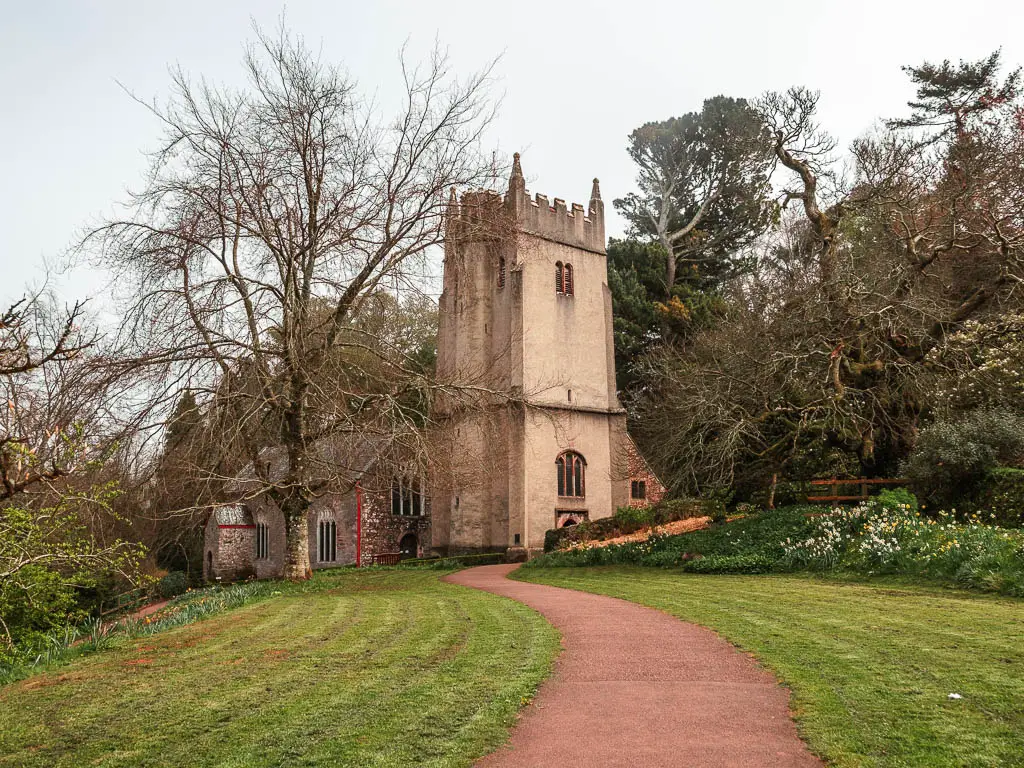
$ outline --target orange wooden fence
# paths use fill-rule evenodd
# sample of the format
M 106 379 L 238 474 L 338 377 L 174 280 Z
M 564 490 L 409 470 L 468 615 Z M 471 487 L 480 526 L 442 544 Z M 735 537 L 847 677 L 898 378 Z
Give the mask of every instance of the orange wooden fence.
M 868 498 L 869 486 L 878 485 L 898 486 L 907 484 L 907 479 L 891 478 L 864 478 L 842 479 L 833 478 L 809 481 L 811 486 L 825 486 L 830 488 L 832 495 L 814 496 L 808 495 L 807 502 L 856 501 L 862 501 Z M 859 486 L 859 495 L 841 495 L 839 489 L 843 486 Z

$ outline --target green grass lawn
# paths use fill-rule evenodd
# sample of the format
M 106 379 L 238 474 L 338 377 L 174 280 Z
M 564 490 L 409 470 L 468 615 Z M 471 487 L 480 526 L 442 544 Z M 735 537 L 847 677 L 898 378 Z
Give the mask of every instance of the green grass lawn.
M 438 572 L 349 570 L 316 576 L 311 590 L 301 594 L 289 593 L 223 613 L 189 626 L 138 639 L 121 641 L 118 647 L 78 659 L 58 669 L 0 688 L 0 766 L 359 766 L 464 766 L 503 743 L 516 712 L 547 674 L 559 644 L 557 632 L 532 610 L 506 599 L 440 582 Z
M 702 575 L 632 567 L 524 569 L 516 575 L 524 580 L 606 594 L 645 604 L 711 628 L 757 657 L 792 689 L 792 699 L 801 733 L 815 752 L 840 766 L 1024 766 L 1024 601 L 892 582 L 848 582 L 810 577 Z M 948 693 L 961 693 L 961 700 L 949 700 Z

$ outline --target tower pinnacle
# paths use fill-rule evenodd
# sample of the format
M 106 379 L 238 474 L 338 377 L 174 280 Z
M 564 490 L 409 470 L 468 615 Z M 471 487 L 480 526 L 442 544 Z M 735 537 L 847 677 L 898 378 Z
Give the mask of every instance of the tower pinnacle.
M 508 192 L 505 202 L 509 208 L 517 213 L 522 209 L 525 203 L 526 191 L 525 180 L 522 170 L 520 160 L 520 155 L 517 151 L 513 156 L 513 164 L 511 174 L 509 179 Z
M 592 191 L 589 206 L 589 210 L 592 217 L 600 218 L 603 222 L 604 205 L 600 193 L 599 180 L 595 177 L 593 181 Z

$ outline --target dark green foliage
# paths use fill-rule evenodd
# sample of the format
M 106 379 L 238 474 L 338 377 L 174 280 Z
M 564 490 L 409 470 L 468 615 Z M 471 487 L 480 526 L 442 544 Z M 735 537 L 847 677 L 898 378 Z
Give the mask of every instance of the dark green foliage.
M 902 508 L 912 511 L 917 511 L 919 507 L 917 497 L 908 489 L 899 487 L 886 489 L 882 491 L 875 497 L 878 503 L 888 509 L 897 509 Z
M 721 501 L 714 499 L 664 499 L 652 508 L 656 524 L 662 524 L 678 520 L 707 516 L 714 517 L 719 514 L 724 514 L 724 505 Z
M 709 326 L 714 319 L 725 312 L 725 302 L 716 292 L 703 290 L 690 282 L 678 282 L 667 291 L 665 285 L 666 253 L 661 244 L 630 239 L 620 240 L 612 238 L 608 245 L 608 283 L 612 296 L 617 380 L 620 390 L 631 390 L 642 378 L 645 355 L 664 342 L 677 343 L 685 340 L 693 333 Z
M 964 504 L 974 495 L 980 482 L 989 471 L 1000 465 L 1013 465 L 1024 459 L 1024 417 L 1008 411 L 994 410 L 979 410 L 970 412 L 960 417 L 936 421 L 922 431 L 913 452 L 902 468 L 903 473 L 912 483 L 918 494 L 935 507 L 951 507 Z
M 20 569 L 17 581 L 7 578 L 0 586 L 0 618 L 3 622 L 3 630 L 10 636 L 0 636 L 0 664 L 15 656 L 18 647 L 31 644 L 46 634 L 59 630 L 62 626 L 79 624 L 88 617 L 88 607 L 80 604 L 76 590 L 64 576 L 43 567 L 32 565 Z
M 182 571 L 172 571 L 160 579 L 156 587 L 156 591 L 159 596 L 165 598 L 170 598 L 182 594 L 188 589 L 189 585 L 188 575 Z
M 1007 528 L 1024 528 L 1024 469 L 1000 467 L 992 470 L 987 474 L 977 495 L 976 506 L 983 521 Z
M 203 418 L 194 394 L 190 389 L 186 389 L 178 399 L 173 412 L 166 425 L 165 438 L 165 452 L 178 448 L 191 438 L 195 437 L 203 424 Z
M 651 525 L 654 518 L 651 507 L 637 507 L 625 506 L 617 509 L 613 517 L 618 528 L 623 534 L 629 534 Z
M 138 565 L 145 551 L 141 546 L 111 536 L 101 537 L 94 532 L 104 526 L 112 528 L 125 522 L 112 511 L 111 502 L 119 495 L 115 483 L 106 483 L 54 498 L 52 505 L 45 506 L 32 494 L 23 494 L 0 506 L 0 572 L 6 575 L 0 579 L 0 659 L 17 654 L 17 647 L 33 643 L 43 635 L 78 625 L 91 615 L 96 615 L 105 599 L 118 587 L 125 589 L 125 577 L 130 575 L 136 583 L 140 580 Z
M 544 545 L 544 552 L 551 552 L 557 550 L 562 539 L 561 529 L 549 529 L 545 532 Z
M 874 498 L 858 506 L 815 518 L 810 534 L 787 544 L 782 567 L 794 570 L 836 571 L 869 575 L 884 574 L 918 577 L 984 591 L 991 591 L 1018 597 L 1024 596 L 1024 540 L 1019 533 L 992 526 L 978 514 L 964 516 L 960 523 L 951 512 L 942 512 L 928 518 L 901 505 L 885 506 Z
M 610 538 L 619 532 L 618 524 L 614 516 L 591 521 L 586 521 L 577 525 L 548 530 L 545 535 L 545 552 L 554 551 L 580 542 Z
M 808 515 L 821 513 L 821 508 L 810 505 L 800 505 L 755 513 L 727 524 L 679 536 L 681 552 L 702 556 L 721 555 L 725 556 L 755 554 L 777 559 L 782 556 L 782 543 L 788 538 L 795 538 L 804 534 L 810 527 Z
M 635 237 L 670 243 L 678 266 L 677 280 L 714 285 L 749 270 L 744 247 L 766 228 L 774 215 L 769 182 L 770 154 L 762 122 L 747 100 L 718 96 L 706 100 L 701 111 L 643 125 L 631 132 L 628 150 L 637 167 L 639 192 L 614 201 L 615 207 L 627 220 Z M 663 296 L 667 299 L 672 285 L 666 282 Z M 666 198 L 664 189 L 673 190 Z
M 400 567 L 424 567 L 447 570 L 456 569 L 460 567 L 470 567 L 482 565 L 489 565 L 506 563 L 505 553 L 481 553 L 483 554 L 458 555 L 440 558 L 412 558 L 401 561 Z
M 1019 67 L 1008 74 L 1003 83 L 999 81 L 1001 52 L 997 50 L 986 58 L 975 62 L 960 61 L 955 67 L 948 59 L 937 65 L 927 61 L 918 67 L 906 66 L 902 68 L 917 87 L 917 99 L 907 103 L 913 111 L 908 118 L 889 121 L 891 126 L 903 128 L 939 128 L 939 135 L 955 130 L 959 135 L 967 130 L 972 119 L 1014 100 L 1019 93 L 1021 72 Z

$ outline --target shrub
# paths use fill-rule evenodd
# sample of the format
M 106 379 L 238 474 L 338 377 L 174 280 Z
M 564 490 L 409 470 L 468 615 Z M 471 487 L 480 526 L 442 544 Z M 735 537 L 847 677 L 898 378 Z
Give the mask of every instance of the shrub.
M 1024 418 L 1008 411 L 990 410 L 976 410 L 955 421 L 937 421 L 922 431 L 914 450 L 902 468 L 903 474 L 911 480 L 916 490 L 935 506 L 954 506 L 973 496 L 980 482 L 990 470 L 1001 464 L 1016 464 L 1024 457 Z
M 164 576 L 157 582 L 156 591 L 159 596 L 165 598 L 170 598 L 184 593 L 189 588 L 188 577 L 184 571 L 172 571 Z
M 560 529 L 554 528 L 546 531 L 544 541 L 544 553 L 551 552 L 557 549 L 563 537 Z
M 569 546 L 576 543 L 609 537 L 618 533 L 618 529 L 615 516 L 592 521 L 585 521 L 576 525 L 548 530 L 545 535 L 545 552 L 555 551 Z
M 469 567 L 483 565 L 501 564 L 506 562 L 505 553 L 482 553 L 429 558 L 410 558 L 400 562 L 400 567 L 423 567 L 441 570 L 446 570 L 464 566 Z
M 890 510 L 905 509 L 912 511 L 917 511 L 919 507 L 918 501 L 916 497 L 909 489 L 903 488 L 892 488 L 881 491 L 875 498 L 880 505 Z
M 707 509 L 709 501 L 700 499 L 681 498 L 662 500 L 651 509 L 656 524 L 663 524 L 679 520 L 708 515 Z
M 987 474 L 976 497 L 976 505 L 983 519 L 1001 527 L 1012 528 L 1024 527 L 1024 470 L 1004 467 L 994 469 Z
M 618 508 L 614 514 L 614 520 L 619 531 L 624 534 L 629 534 L 651 525 L 655 516 L 651 508 L 647 507 L 637 507 L 625 506 Z
M 79 604 L 75 589 L 67 583 L 68 579 L 44 567 L 29 564 L 21 569 L 18 580 L 0 579 L 0 647 L 0 666 L 11 658 L 17 645 L 30 645 L 44 641 L 48 635 L 61 632 L 66 626 L 73 626 L 86 620 L 88 612 Z
M 809 494 L 810 484 L 806 481 L 800 481 L 782 480 L 777 482 L 775 490 L 774 502 L 776 507 L 781 507 L 807 503 L 807 497 Z

